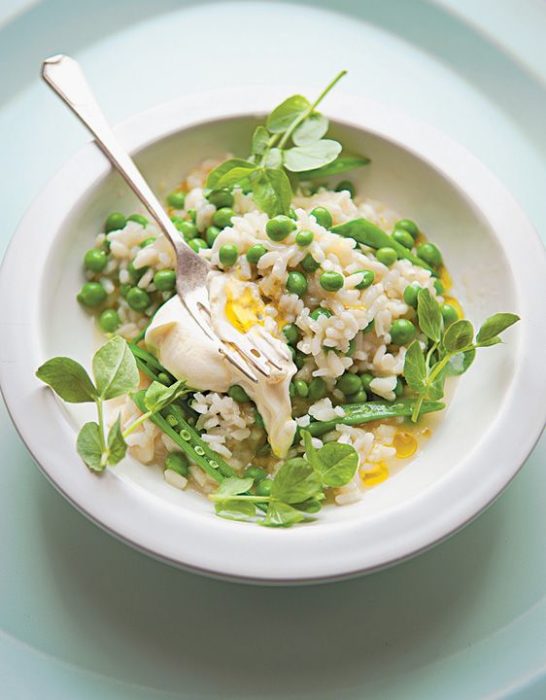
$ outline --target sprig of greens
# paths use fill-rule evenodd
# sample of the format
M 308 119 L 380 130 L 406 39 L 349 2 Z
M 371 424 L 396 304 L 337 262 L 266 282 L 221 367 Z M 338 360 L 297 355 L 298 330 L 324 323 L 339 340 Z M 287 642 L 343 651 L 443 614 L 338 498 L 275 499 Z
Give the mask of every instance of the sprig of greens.
M 40 380 L 49 385 L 58 396 L 68 403 L 95 403 L 97 408 L 97 421 L 86 422 L 77 436 L 77 451 L 87 466 L 93 471 L 102 472 L 107 465 L 115 465 L 125 456 L 127 449 L 126 438 L 143 422 L 189 391 L 182 380 L 167 386 L 154 380 L 143 394 L 144 412 L 122 432 L 119 415 L 106 434 L 104 415 L 104 402 L 129 393 L 137 389 L 140 378 L 136 361 L 126 341 L 119 336 L 115 336 L 95 352 L 92 362 L 94 383 L 81 364 L 67 357 L 54 357 L 37 369 L 36 375 Z
M 416 399 L 412 415 L 412 421 L 416 422 L 422 412 L 425 400 L 437 401 L 443 397 L 445 380 L 449 376 L 464 374 L 473 362 L 477 349 L 501 343 L 500 334 L 519 320 L 519 316 L 512 313 L 497 313 L 486 319 L 474 339 L 474 327 L 467 319 L 460 319 L 446 327 L 442 317 L 440 306 L 429 290 L 423 288 L 418 292 L 417 313 L 419 325 L 429 342 L 426 352 L 419 341 L 415 340 L 409 347 L 405 357 L 404 376 L 409 387 L 415 395 Z
M 288 214 L 293 193 L 291 181 L 295 176 L 306 179 L 342 173 L 369 163 L 369 158 L 354 156 L 340 156 L 342 145 L 337 141 L 324 138 L 329 128 L 329 120 L 315 109 L 347 71 L 343 70 L 335 77 L 312 103 L 301 95 L 294 95 L 286 99 L 269 114 L 264 125 L 257 126 L 252 137 L 251 154 L 247 160 L 236 158 L 227 160 L 210 172 L 206 186 L 214 190 L 239 186 L 252 192 L 256 204 L 270 216 Z
M 301 431 L 305 448 L 305 458 L 301 457 L 292 458 L 284 462 L 272 480 L 270 495 L 256 495 L 252 493 L 253 478 L 229 478 L 223 481 L 217 491 L 208 497 L 215 503 L 216 514 L 229 519 L 257 522 L 261 525 L 271 527 L 286 527 L 302 522 L 313 520 L 310 514 L 320 511 L 325 495 L 325 489 L 339 487 L 348 483 L 354 477 L 359 461 L 357 451 L 350 445 L 335 443 L 329 443 L 317 450 L 313 447 L 310 432 Z

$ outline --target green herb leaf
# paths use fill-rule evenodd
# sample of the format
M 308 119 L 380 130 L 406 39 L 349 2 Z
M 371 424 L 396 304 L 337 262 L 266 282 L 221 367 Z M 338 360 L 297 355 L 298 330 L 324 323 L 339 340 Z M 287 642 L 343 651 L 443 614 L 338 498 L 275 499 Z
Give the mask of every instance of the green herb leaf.
M 283 158 L 283 152 L 278 148 L 271 148 L 267 154 L 264 161 L 264 166 L 268 168 L 279 168 L 282 166 Z
M 295 120 L 308 110 L 311 106 L 308 100 L 304 97 L 300 95 L 294 95 L 285 100 L 271 112 L 266 121 L 266 126 L 269 131 L 274 134 L 284 132 L 292 125 Z
M 426 371 L 425 356 L 419 342 L 414 340 L 407 350 L 404 363 L 404 376 L 409 387 L 414 391 L 420 393 L 425 389 Z
M 301 180 L 320 178 L 341 174 L 366 165 L 370 163 L 370 159 L 362 156 L 340 156 L 332 162 L 322 167 L 300 172 L 297 174 Z
M 102 450 L 99 425 L 95 422 L 87 422 L 81 429 L 77 438 L 77 449 L 78 453 L 87 466 L 94 471 L 103 471 L 105 466 L 102 462 Z
M 317 141 L 325 135 L 328 129 L 329 125 L 328 119 L 323 115 L 317 112 L 314 112 L 307 117 L 294 131 L 292 135 L 293 142 L 298 146 L 300 146 Z
M 125 456 L 128 447 L 122 435 L 120 419 L 119 415 L 115 422 L 111 427 L 108 433 L 107 443 L 108 453 L 108 464 L 114 465 L 120 462 Z
M 207 178 L 207 187 L 213 189 L 217 189 L 221 178 L 230 171 L 236 168 L 241 168 L 251 170 L 255 168 L 254 164 L 242 159 L 230 159 L 225 161 L 211 171 Z
M 135 389 L 139 382 L 139 374 L 134 357 L 125 340 L 119 336 L 114 336 L 94 354 L 92 365 L 97 388 L 100 398 L 108 400 L 129 392 Z
M 302 502 L 310 498 L 315 497 L 322 492 L 320 477 L 310 464 L 304 458 L 293 458 L 285 462 L 280 468 L 273 481 L 271 494 L 274 499 L 289 504 Z
M 254 198 L 257 205 L 271 217 L 281 214 L 287 214 L 289 210 L 292 197 L 292 189 L 288 178 L 284 170 L 280 169 L 261 168 L 254 171 L 250 177 L 250 181 Z
M 256 514 L 256 507 L 254 503 L 246 501 L 240 501 L 227 499 L 215 503 L 215 512 L 221 517 L 231 520 L 248 522 L 252 522 Z
M 287 169 L 293 172 L 300 172 L 321 167 L 335 160 L 341 150 L 341 145 L 336 141 L 328 139 L 324 139 L 288 149 L 284 153 L 284 164 Z
M 147 389 L 144 395 L 144 403 L 147 410 L 154 413 L 163 409 L 170 403 L 189 391 L 184 380 L 180 380 L 168 387 L 154 380 Z
M 272 501 L 269 504 L 265 519 L 259 524 L 269 527 L 287 527 L 299 523 L 313 519 L 291 506 L 284 502 Z
M 474 333 L 473 325 L 467 319 L 460 319 L 451 324 L 444 333 L 443 340 L 443 345 L 448 352 L 457 352 L 472 344 Z
M 211 495 L 216 499 L 223 499 L 246 493 L 253 485 L 253 478 L 246 478 L 230 477 L 225 479 L 224 479 L 217 491 Z
M 489 347 L 503 342 L 499 336 L 495 336 L 493 337 L 481 342 L 478 345 L 478 347 Z
M 94 402 L 97 396 L 97 392 L 85 369 L 78 362 L 66 357 L 56 357 L 49 360 L 39 367 L 36 373 L 37 378 L 47 384 L 66 402 L 75 403 Z
M 263 155 L 268 145 L 270 136 L 267 130 L 264 126 L 260 125 L 256 127 L 256 128 L 253 134 L 252 141 L 252 153 L 259 156 Z
M 476 353 L 475 348 L 462 353 L 458 353 L 453 355 L 446 366 L 446 373 L 451 376 L 458 376 L 466 372 L 474 360 Z
M 520 320 L 518 315 L 506 312 L 504 313 L 497 313 L 488 318 L 481 326 L 477 335 L 476 340 L 480 345 L 496 336 Z
M 345 485 L 350 482 L 354 475 L 358 466 L 359 460 L 358 454 L 353 446 L 346 444 L 334 442 L 329 442 L 317 451 L 319 467 L 319 472 L 323 486 L 328 487 L 340 487 Z
M 441 338 L 443 322 L 440 307 L 437 301 L 430 293 L 428 289 L 422 287 L 418 294 L 418 303 L 417 312 L 419 325 L 423 333 L 429 338 L 435 342 L 439 342 Z
M 447 374 L 446 367 L 440 373 L 433 381 L 428 384 L 426 395 L 430 400 L 437 401 L 443 398 L 444 394 L 444 389 L 445 381 Z
M 219 189 L 232 187 L 236 185 L 242 186 L 247 180 L 251 173 L 256 169 L 256 165 L 248 164 L 252 167 L 235 167 L 223 175 L 218 182 L 217 186 Z

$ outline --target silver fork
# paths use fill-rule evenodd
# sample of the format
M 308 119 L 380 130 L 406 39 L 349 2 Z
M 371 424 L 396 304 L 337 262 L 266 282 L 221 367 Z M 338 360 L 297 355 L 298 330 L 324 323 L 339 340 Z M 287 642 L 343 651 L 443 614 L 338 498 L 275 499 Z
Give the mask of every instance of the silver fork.
M 175 250 L 177 262 L 177 275 L 176 288 L 179 298 L 201 329 L 216 345 L 217 350 L 233 365 L 255 384 L 258 380 L 256 372 L 267 378 L 271 376 L 271 365 L 278 370 L 282 370 L 280 354 L 263 331 L 254 332 L 252 340 L 235 330 L 229 335 L 219 338 L 213 327 L 209 298 L 206 282 L 210 267 L 208 262 L 189 247 L 177 230 L 131 158 L 119 143 L 96 101 L 79 65 L 74 59 L 64 55 L 56 55 L 45 60 L 42 65 L 42 78 L 70 108 L 93 135 L 98 145 L 150 213 Z

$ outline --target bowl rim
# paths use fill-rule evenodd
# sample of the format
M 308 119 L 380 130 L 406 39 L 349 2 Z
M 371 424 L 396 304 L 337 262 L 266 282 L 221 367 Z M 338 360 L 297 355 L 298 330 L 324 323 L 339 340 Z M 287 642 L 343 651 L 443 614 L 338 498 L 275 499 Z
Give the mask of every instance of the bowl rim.
M 340 579 L 389 566 L 424 551 L 462 528 L 494 501 L 515 476 L 538 439 L 546 418 L 546 407 L 541 399 L 546 389 L 546 376 L 534 347 L 546 347 L 546 326 L 541 328 L 542 299 L 546 298 L 546 256 L 540 239 L 515 200 L 502 185 L 470 152 L 436 129 L 377 102 L 337 92 L 324 111 L 333 121 L 379 136 L 409 152 L 436 170 L 476 207 L 492 228 L 504 251 L 511 244 L 509 260 L 514 276 L 517 311 L 523 319 L 510 341 L 516 343 L 514 374 L 494 424 L 457 466 L 416 498 L 362 524 L 356 519 L 328 524 L 317 539 L 314 526 L 284 530 L 271 530 L 203 516 L 166 503 L 146 510 L 143 491 L 107 471 L 100 479 L 82 468 L 73 446 L 73 430 L 61 416 L 56 399 L 34 377 L 34 369 L 44 360 L 38 324 L 27 319 L 37 318 L 39 282 L 34 278 L 30 287 L 21 267 L 30 246 L 35 255 L 49 252 L 49 245 L 67 216 L 112 169 L 92 141 L 86 144 L 57 172 L 27 210 L 8 247 L 0 271 L 0 298 L 12 300 L 0 324 L 3 343 L 0 365 L 0 385 L 12 422 L 43 473 L 74 506 L 106 531 L 151 556 L 189 570 L 232 580 L 275 584 L 306 583 Z M 135 153 L 178 132 L 212 121 L 262 115 L 290 92 L 286 88 L 265 88 L 217 90 L 176 99 L 132 116 L 114 129 L 129 151 Z M 470 492 L 465 479 L 485 460 L 496 464 Z M 66 202 L 66 183 L 70 183 L 70 199 Z M 525 401 L 518 403 L 518 393 L 525 391 Z M 46 236 L 39 223 L 48 221 Z M 268 557 L 258 556 L 265 546 Z M 187 534 L 180 542 L 179 531 Z

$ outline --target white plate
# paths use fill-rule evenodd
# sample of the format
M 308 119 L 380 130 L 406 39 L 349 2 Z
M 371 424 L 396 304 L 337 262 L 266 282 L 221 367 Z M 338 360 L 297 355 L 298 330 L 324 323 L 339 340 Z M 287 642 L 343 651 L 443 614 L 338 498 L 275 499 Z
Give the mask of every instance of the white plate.
M 474 157 L 437 131 L 378 104 L 338 94 L 329 99 L 327 113 L 335 122 L 347 148 L 370 154 L 373 164 L 363 173 L 360 188 L 417 221 L 439 245 L 457 284 L 456 290 L 471 320 L 477 323 L 495 310 L 518 312 L 524 320 L 509 333 L 506 345 L 483 351 L 468 375 L 463 378 L 448 411 L 421 455 L 411 465 L 353 506 L 326 509 L 316 523 L 282 532 L 225 521 L 214 516 L 208 502 L 195 495 L 175 492 L 163 483 L 159 474 L 130 463 L 98 478 L 83 467 L 73 449 L 79 415 L 60 406 L 32 375 L 38 365 L 53 354 L 67 354 L 87 364 L 96 340 L 88 317 L 79 309 L 73 297 L 80 284 L 80 259 L 107 213 L 113 209 L 134 209 L 133 199 L 93 145 L 88 145 L 52 180 L 24 218 L 6 256 L 0 281 L 0 295 L 14 300 L 1 324 L 5 358 L 1 366 L 1 384 L 11 415 L 31 452 L 58 489 L 84 513 L 115 535 L 157 557 L 192 570 L 249 581 L 298 582 L 339 578 L 389 565 L 425 549 L 469 522 L 502 491 L 529 453 L 543 424 L 545 377 L 536 348 L 546 346 L 546 333 L 540 321 L 540 304 L 546 293 L 543 247 L 515 201 Z M 229 150 L 244 152 L 252 114 L 267 112 L 290 89 L 211 93 L 170 103 L 130 119 L 117 132 L 138 159 L 148 179 L 162 194 L 189 168 L 203 158 Z

